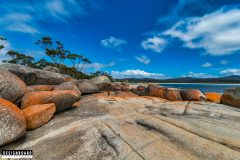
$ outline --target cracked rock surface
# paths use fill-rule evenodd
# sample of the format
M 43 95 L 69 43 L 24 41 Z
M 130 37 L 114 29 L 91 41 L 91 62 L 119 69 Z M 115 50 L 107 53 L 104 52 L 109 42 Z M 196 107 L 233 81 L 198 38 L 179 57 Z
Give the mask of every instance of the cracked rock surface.
M 115 92 L 117 93 L 104 93 L 85 96 L 80 101 L 79 106 L 58 114 L 47 124 L 33 131 L 27 132 L 27 135 L 12 143 L 1 147 L 1 149 L 32 149 L 34 159 L 50 160 L 55 159 L 59 160 L 63 159 L 72 160 L 78 159 L 83 160 L 110 159 L 117 159 L 134 160 L 134 159 L 159 160 L 236 160 L 240 159 L 240 109 L 214 103 L 206 102 L 190 102 L 186 101 L 178 102 L 171 102 L 160 98 L 154 97 L 137 96 L 131 93 Z

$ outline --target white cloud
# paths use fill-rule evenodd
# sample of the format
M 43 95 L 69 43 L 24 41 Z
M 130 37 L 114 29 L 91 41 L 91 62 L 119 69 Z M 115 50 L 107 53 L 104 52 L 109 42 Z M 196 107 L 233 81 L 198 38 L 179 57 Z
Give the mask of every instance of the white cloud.
M 49 12 L 51 16 L 52 16 L 57 19 L 55 20 L 65 21 L 66 18 L 71 18 L 74 14 L 81 15 L 86 15 L 87 13 L 83 6 L 78 3 L 74 0 L 50 0 L 45 3 L 46 12 Z
M 33 27 L 27 24 L 23 23 L 15 23 L 17 24 L 13 24 L 6 27 L 6 30 L 11 31 L 21 32 L 24 33 L 28 33 L 32 34 L 39 33 L 39 31 Z
M 200 78 L 212 78 L 216 77 L 216 76 L 206 73 L 199 73 L 191 72 L 191 70 L 188 74 L 183 76 L 184 77 Z
M 170 36 L 174 38 L 177 38 L 183 41 L 185 46 L 189 48 L 202 48 L 206 50 L 208 54 L 215 56 L 232 54 L 235 52 L 240 50 L 240 41 L 239 37 L 240 33 L 240 9 L 236 8 L 226 9 L 228 8 L 223 8 L 217 11 L 206 15 L 202 17 L 197 17 L 187 18 L 183 20 L 178 22 L 170 29 L 162 33 L 166 36 Z
M 137 70 L 133 70 L 117 71 L 112 71 L 111 74 L 113 77 L 118 78 L 149 78 L 160 79 L 164 79 L 168 78 L 163 74 L 155 73 L 150 73 L 142 70 L 136 69 Z
M 84 68 L 87 69 L 94 69 L 95 71 L 100 70 L 103 68 L 106 68 L 115 66 L 116 63 L 114 62 L 110 62 L 109 64 L 105 64 L 94 62 L 96 63 L 86 64 L 85 63 Z M 80 68 L 82 65 L 83 64 L 80 64 Z
M 164 49 L 167 44 L 167 41 L 164 39 L 160 37 L 156 36 L 154 36 L 154 37 L 146 39 L 147 40 L 142 41 L 141 45 L 143 48 L 143 49 L 147 50 L 151 50 L 159 53 Z
M 232 75 L 240 75 L 240 69 L 232 68 L 234 69 L 228 69 L 220 71 L 220 74 L 227 76 Z
M 223 60 L 222 61 L 221 59 L 220 64 L 225 65 L 229 63 L 229 61 Z
M 151 61 L 149 58 L 144 55 L 140 55 L 142 56 L 136 56 L 135 58 L 140 62 L 145 64 L 146 65 L 150 63 Z
M 53 0 L 51 1 L 50 1 L 46 3 L 46 7 L 53 16 L 64 15 L 68 15 L 68 11 L 67 13 L 66 10 L 64 8 L 63 2 L 60 0 Z
M 109 48 L 113 48 L 118 47 L 127 43 L 127 41 L 122 39 L 113 37 L 111 35 L 111 37 L 101 40 L 101 42 L 100 42 L 103 47 Z
M 41 1 L 21 1 L 21 5 L 18 3 L 12 3 L 8 1 L 1 2 L 0 8 L 1 12 L 0 17 L 0 29 L 3 30 L 18 32 L 33 34 L 40 33 L 41 27 L 37 24 L 46 22 L 51 23 L 58 22 L 56 23 L 67 22 L 71 19 L 78 17 L 84 16 L 88 14 L 88 12 L 99 10 L 102 2 L 93 0 L 89 1 L 67 0 L 43 0 Z
M 209 67 L 213 66 L 211 63 L 207 62 L 203 64 L 202 63 L 202 67 Z
M 6 16 L 0 17 L 0 26 L 6 30 L 9 31 L 13 31 L 25 33 L 36 34 L 34 33 L 39 33 L 39 32 L 36 28 L 35 29 L 31 23 L 32 19 L 33 19 L 31 15 L 30 14 L 20 13 L 12 13 L 8 14 L 4 15 Z

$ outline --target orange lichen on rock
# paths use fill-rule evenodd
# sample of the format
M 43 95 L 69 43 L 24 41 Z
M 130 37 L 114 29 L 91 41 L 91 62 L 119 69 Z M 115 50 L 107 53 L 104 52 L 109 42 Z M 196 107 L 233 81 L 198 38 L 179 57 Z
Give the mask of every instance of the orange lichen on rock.
M 199 90 L 195 89 L 185 89 L 187 90 L 182 90 L 181 93 L 183 100 L 194 101 L 204 101 L 208 98 Z
M 182 99 L 181 94 L 179 89 L 173 89 L 175 88 L 171 89 L 173 88 L 169 88 L 165 90 L 165 94 L 164 98 L 171 101 L 182 101 Z
M 54 103 L 49 103 L 51 104 L 43 104 L 30 106 L 22 110 L 23 114 L 26 118 L 27 125 L 27 129 L 34 129 L 39 127 L 49 122 L 56 110 L 56 107 Z
M 33 86 L 28 86 L 28 90 L 31 91 L 37 92 L 38 91 L 52 91 L 54 89 L 55 85 L 35 85 Z
M 221 93 L 211 92 L 206 92 L 205 94 L 208 100 L 218 103 L 220 103 L 221 98 L 222 94 Z
M 25 94 L 22 100 L 21 108 L 24 109 L 30 106 L 40 104 L 44 104 L 53 103 L 55 104 L 57 108 L 57 112 L 60 111 L 61 111 L 69 107 L 75 102 L 79 99 L 80 96 L 78 92 L 73 90 L 57 90 L 53 91 L 49 91 L 31 92 Z

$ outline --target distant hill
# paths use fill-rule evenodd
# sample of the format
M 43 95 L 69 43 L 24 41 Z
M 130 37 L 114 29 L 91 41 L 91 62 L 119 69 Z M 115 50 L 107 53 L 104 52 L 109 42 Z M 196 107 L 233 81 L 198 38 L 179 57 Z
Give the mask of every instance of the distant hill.
M 163 79 L 165 80 L 157 79 L 152 79 L 146 78 L 140 79 L 136 78 L 132 78 L 116 79 L 116 81 L 124 82 L 126 81 L 134 83 L 168 83 L 240 83 L 240 76 L 235 75 L 223 77 L 213 78 L 201 78 L 183 77 L 171 79 Z

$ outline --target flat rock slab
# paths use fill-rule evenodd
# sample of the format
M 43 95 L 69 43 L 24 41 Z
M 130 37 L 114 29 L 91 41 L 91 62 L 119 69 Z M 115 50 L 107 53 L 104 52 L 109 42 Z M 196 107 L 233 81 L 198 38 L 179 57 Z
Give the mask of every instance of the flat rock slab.
M 40 159 L 49 160 L 55 159 L 59 160 L 64 159 L 100 159 L 122 159 L 171 160 L 236 160 L 240 158 L 240 109 L 214 103 L 206 102 L 190 102 L 186 101 L 180 102 L 172 102 L 156 97 L 151 97 L 137 96 L 127 93 L 109 94 L 104 93 L 86 96 L 80 100 L 80 106 L 70 109 L 65 112 L 57 114 L 49 123 L 35 130 L 27 132 L 27 135 L 15 142 L 1 147 L 1 149 L 32 149 L 34 159 Z

